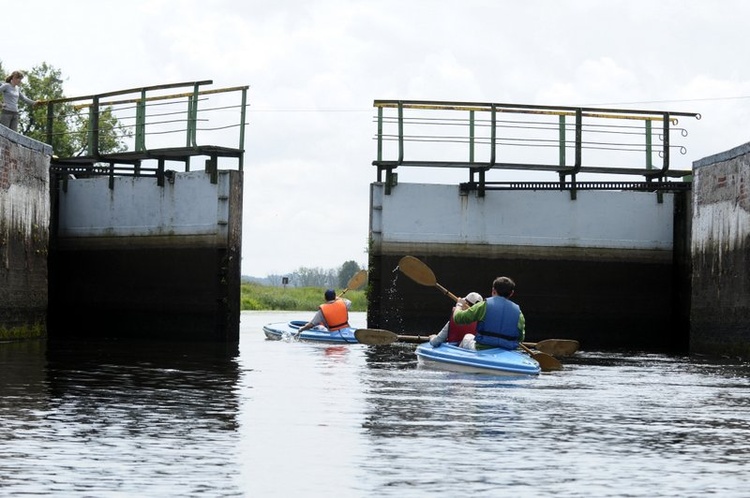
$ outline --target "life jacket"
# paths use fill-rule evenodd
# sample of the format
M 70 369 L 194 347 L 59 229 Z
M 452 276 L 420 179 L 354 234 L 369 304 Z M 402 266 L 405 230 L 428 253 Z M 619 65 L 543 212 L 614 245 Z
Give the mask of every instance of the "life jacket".
M 348 319 L 348 310 L 345 302 L 340 299 L 336 299 L 335 301 L 322 304 L 319 308 L 320 308 L 324 320 L 329 331 L 336 331 L 349 326 Z
M 476 333 L 477 322 L 473 322 L 469 324 L 458 324 L 454 321 L 452 313 L 449 322 L 448 336 L 446 342 L 460 342 L 467 333 L 474 334 Z
M 518 323 L 521 313 L 520 307 L 511 301 L 501 296 L 494 296 L 486 300 L 486 312 L 484 320 L 477 323 L 477 334 L 475 339 L 478 344 L 493 347 L 498 347 L 510 350 L 517 348 L 520 340 L 520 332 L 518 328 Z

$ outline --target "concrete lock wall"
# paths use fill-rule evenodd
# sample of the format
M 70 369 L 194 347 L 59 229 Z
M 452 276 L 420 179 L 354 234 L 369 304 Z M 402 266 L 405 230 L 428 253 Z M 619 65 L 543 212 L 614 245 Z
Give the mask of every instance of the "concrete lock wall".
M 691 314 L 691 351 L 706 353 L 750 356 L 750 142 L 728 151 L 694 162 L 693 208 L 693 228 L 691 246 L 693 262 L 692 309 Z
M 47 254 L 50 216 L 49 201 L 49 166 L 52 150 L 49 146 L 23 136 L 5 127 L 0 125 L 0 338 L 14 338 L 38 336 L 45 334 L 48 296 L 47 283 Z
M 436 333 L 447 319 L 453 302 L 437 289 L 419 285 L 395 270 L 401 257 L 408 254 L 421 258 L 434 272 L 438 283 L 459 296 L 474 290 L 489 296 L 492 280 L 499 275 L 511 276 L 518 284 L 514 300 L 521 306 L 527 319 L 527 337 L 532 340 L 556 337 L 578 339 L 588 347 L 687 350 L 689 304 L 684 297 L 685 269 L 674 248 L 687 243 L 688 224 L 686 194 L 664 194 L 661 204 L 655 193 L 624 191 L 579 191 L 574 201 L 568 191 L 488 191 L 483 199 L 474 193 L 462 196 L 457 185 L 399 184 L 386 196 L 383 183 L 371 184 L 370 244 L 371 249 L 369 325 L 408 334 Z
M 211 183 L 209 173 L 199 172 L 178 172 L 161 188 L 154 177 L 117 177 L 111 190 L 106 177 L 68 180 L 67 191 L 60 191 L 58 203 L 59 223 L 50 261 L 52 276 L 50 306 L 51 337 L 83 336 L 90 337 L 112 336 L 134 338 L 226 341 L 234 344 L 239 341 L 239 290 L 241 245 L 242 171 L 219 171 L 217 184 Z

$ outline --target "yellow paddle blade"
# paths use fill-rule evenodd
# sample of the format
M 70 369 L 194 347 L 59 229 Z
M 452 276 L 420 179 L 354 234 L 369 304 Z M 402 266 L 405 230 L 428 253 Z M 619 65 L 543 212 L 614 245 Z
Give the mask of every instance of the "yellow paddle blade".
M 562 363 L 558 360 L 552 356 L 546 353 L 538 352 L 536 353 L 531 353 L 532 358 L 538 362 L 542 371 L 546 372 L 562 370 L 563 368 Z
M 367 278 L 367 270 L 361 270 L 355 274 L 349 281 L 347 285 L 347 289 L 355 290 L 362 286 L 365 282 Z
M 566 357 L 575 354 L 579 348 L 579 342 L 575 340 L 563 339 L 546 339 L 532 345 L 537 350 L 551 355 L 557 357 Z
M 401 258 L 399 262 L 398 269 L 410 278 L 421 285 L 430 286 L 435 286 L 437 283 L 436 278 L 432 270 L 427 265 L 417 258 L 408 255 Z
M 395 342 L 398 338 L 397 334 L 387 330 L 377 329 L 357 329 L 354 334 L 359 343 L 370 345 L 383 345 Z
M 530 355 L 535 360 L 539 363 L 540 367 L 543 372 L 562 370 L 563 366 L 561 362 L 549 354 L 541 352 L 534 352 L 522 343 L 519 343 L 520 348 Z

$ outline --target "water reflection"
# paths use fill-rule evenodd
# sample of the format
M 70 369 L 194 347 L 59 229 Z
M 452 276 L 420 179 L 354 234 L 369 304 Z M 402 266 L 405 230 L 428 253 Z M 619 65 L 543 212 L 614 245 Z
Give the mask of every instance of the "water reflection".
M 415 345 L 411 344 L 396 343 L 387 345 L 367 347 L 364 351 L 365 358 L 368 368 L 393 370 L 404 369 L 412 369 L 416 367 L 417 363 L 417 359 L 415 353 Z
M 14 418 L 26 419 L 30 410 L 38 409 L 46 392 L 45 375 L 45 357 L 46 343 L 42 341 L 25 341 L 17 342 L 0 343 L 0 414 L 4 413 Z
M 59 494 L 101 496 L 118 488 L 124 495 L 187 496 L 199 491 L 222 496 L 241 495 L 230 476 L 237 472 L 237 460 L 226 457 L 237 453 L 235 438 L 224 436 L 238 431 L 237 413 L 239 409 L 237 349 L 207 344 L 179 344 L 108 342 L 72 342 L 1 345 L 3 372 L 0 382 L 0 484 L 7 495 L 44 494 L 56 489 Z
M 184 431 L 173 420 L 191 420 L 191 431 L 198 425 L 209 427 L 213 430 L 235 430 L 237 426 L 235 416 L 238 405 L 235 390 L 239 375 L 236 360 L 237 348 L 211 343 L 155 343 L 111 341 L 87 342 L 52 343 L 47 351 L 46 377 L 50 404 L 71 404 L 66 410 L 84 418 L 101 412 L 100 407 L 115 411 L 125 429 L 164 434 L 164 430 Z

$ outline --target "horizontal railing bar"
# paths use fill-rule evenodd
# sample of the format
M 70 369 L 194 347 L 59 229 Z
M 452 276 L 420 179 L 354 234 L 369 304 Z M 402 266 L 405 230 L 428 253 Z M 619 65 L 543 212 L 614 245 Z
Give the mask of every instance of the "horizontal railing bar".
M 399 108 L 397 107 L 436 110 L 490 111 L 504 112 L 545 111 L 541 113 L 573 115 L 579 110 L 585 113 L 605 113 L 607 118 L 613 118 L 608 114 L 613 114 L 625 116 L 632 114 L 639 115 L 636 119 L 645 119 L 644 116 L 652 116 L 656 120 L 662 120 L 664 112 L 649 110 L 628 110 L 592 107 L 554 106 L 526 104 L 491 103 L 408 100 L 374 100 L 374 107 Z M 669 116 L 678 116 L 699 117 L 700 113 L 682 112 L 670 112 Z
M 202 80 L 204 81 L 190 82 L 185 82 L 141 87 L 99 94 L 47 100 L 43 103 L 57 103 L 72 102 L 78 100 L 87 100 L 97 98 L 103 98 L 140 92 L 191 86 L 200 85 L 212 84 L 213 80 Z

